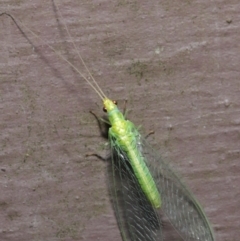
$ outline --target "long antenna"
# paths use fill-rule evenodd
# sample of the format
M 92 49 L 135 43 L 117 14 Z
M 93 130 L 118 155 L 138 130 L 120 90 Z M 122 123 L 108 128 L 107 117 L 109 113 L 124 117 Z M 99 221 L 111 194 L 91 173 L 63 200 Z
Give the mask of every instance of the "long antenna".
M 84 61 L 76 47 L 76 46 L 71 36 L 65 23 L 64 22 L 64 26 L 77 53 L 82 63 L 89 74 L 93 82 L 92 84 L 88 79 L 77 67 L 61 54 L 50 45 L 44 40 L 29 28 L 21 21 L 14 16 L 6 12 L 2 13 L 1 12 L 0 16 L 5 15 L 9 16 L 20 30 L 21 30 L 17 22 L 19 22 L 21 25 L 23 27 L 29 32 L 36 38 L 43 42 L 45 44 L 56 54 L 64 61 L 68 63 L 91 87 L 99 96 L 103 101 L 106 97 L 107 98 L 93 77 L 90 71 L 87 67 Z M 62 15 L 57 6 L 57 8 L 62 19 Z
M 67 26 L 65 22 L 62 14 L 58 6 L 58 4 L 55 5 L 58 11 L 60 16 L 63 21 L 63 24 L 67 33 L 69 38 L 70 38 L 72 45 L 73 43 L 74 49 L 75 49 L 77 53 L 79 58 L 87 71 L 89 74 L 93 82 L 96 86 L 101 94 L 106 98 L 107 98 L 94 78 L 91 73 L 87 66 L 80 53 L 76 46 L 76 45 L 72 38 L 71 34 L 70 34 Z M 58 2 L 57 0 L 55 1 Z

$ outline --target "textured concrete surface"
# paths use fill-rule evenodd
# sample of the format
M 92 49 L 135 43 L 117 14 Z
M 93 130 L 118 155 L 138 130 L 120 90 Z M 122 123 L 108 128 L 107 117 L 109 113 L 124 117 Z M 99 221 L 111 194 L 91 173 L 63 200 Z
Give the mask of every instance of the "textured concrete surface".
M 144 134 L 154 129 L 155 134 L 149 138 L 150 142 L 166 156 L 183 177 L 203 205 L 216 233 L 216 241 L 238 241 L 240 234 L 240 150 L 240 82 L 239 77 L 240 51 L 240 4 L 238 0 L 206 1 L 171 1 L 167 0 L 155 1 L 118 0 L 114 1 L 99 0 L 73 1 L 63 0 L 59 6 L 73 38 L 87 65 L 100 85 L 110 98 L 118 100 L 119 106 L 123 106 L 123 100 L 128 99 L 129 118 L 137 125 L 141 125 Z M 35 38 L 27 31 L 23 29 L 25 37 L 9 17 L 1 16 L 0 23 L 0 155 L 0 240 L 8 241 L 31 240 L 82 240 L 117 241 L 121 239 L 108 194 L 106 172 L 106 163 L 92 157 L 87 159 L 84 154 L 93 152 L 105 155 L 105 140 L 101 138 L 96 121 L 89 110 L 101 115 L 102 105 L 98 97 L 83 80 L 66 63 L 61 60 L 47 47 L 46 43 L 50 44 L 85 72 L 68 38 L 52 1 L 39 0 L 25 1 L 7 0 L 0 3 L 0 12 L 7 11 L 13 14 L 41 37 L 45 42 Z

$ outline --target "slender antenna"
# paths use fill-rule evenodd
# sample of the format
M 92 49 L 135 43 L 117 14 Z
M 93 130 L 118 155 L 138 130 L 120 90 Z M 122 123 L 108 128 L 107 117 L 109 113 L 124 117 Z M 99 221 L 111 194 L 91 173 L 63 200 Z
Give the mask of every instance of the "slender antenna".
M 56 1 L 56 5 L 55 5 L 58 11 L 60 16 L 63 21 L 62 21 L 69 38 L 70 38 L 72 45 L 73 43 L 74 49 L 75 49 L 77 53 L 79 58 L 87 71 L 89 74 L 93 82 L 96 86 L 101 94 L 106 98 L 107 98 L 106 96 L 100 87 L 97 82 L 92 75 L 81 55 L 77 47 L 76 46 L 75 42 L 73 40 L 71 35 L 65 22 L 62 14 L 58 6 L 57 0 Z
M 21 21 L 14 16 L 8 13 L 4 12 L 5 13 L 1 13 L 0 16 L 5 14 L 6 15 L 10 17 L 19 29 L 19 24 L 18 26 L 17 22 L 20 22 L 21 25 L 35 37 L 41 41 L 45 44 L 56 54 L 64 61 L 68 63 L 82 78 L 86 81 L 99 96 L 103 101 L 106 97 L 107 98 L 93 77 L 86 65 L 81 56 L 79 52 L 77 51 L 84 66 L 90 75 L 92 80 L 93 80 L 93 83 L 90 82 L 87 78 L 77 67 L 61 54 L 39 36 L 29 28 Z M 70 35 L 69 35 L 73 44 L 75 45 Z M 64 25 L 66 29 L 66 25 L 64 23 Z M 95 84 L 96 86 L 93 85 Z M 67 31 L 68 33 L 68 30 Z

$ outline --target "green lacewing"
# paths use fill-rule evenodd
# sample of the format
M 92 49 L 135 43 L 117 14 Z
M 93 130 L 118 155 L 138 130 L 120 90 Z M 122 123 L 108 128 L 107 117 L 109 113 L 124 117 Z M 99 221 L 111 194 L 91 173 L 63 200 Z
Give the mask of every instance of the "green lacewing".
M 51 46 L 47 44 L 47 46 L 59 56 L 62 60 L 66 62 L 79 74 L 101 99 L 109 121 L 110 127 L 108 132 L 111 154 L 111 179 L 113 202 L 114 208 L 123 240 L 140 241 L 159 241 L 164 240 L 163 230 L 165 229 L 162 219 L 163 213 L 177 232 L 182 240 L 187 241 L 213 241 L 215 240 L 213 231 L 206 215 L 201 206 L 191 192 L 172 169 L 166 161 L 162 159 L 158 152 L 153 149 L 146 139 L 140 133 L 138 129 L 131 121 L 127 120 L 118 108 L 115 102 L 108 98 L 104 93 L 92 75 L 85 63 L 81 55 L 77 49 L 65 23 L 63 24 L 79 57 L 79 58 L 90 77 L 90 80 L 68 60 L 60 54 Z M 21 22 L 17 20 L 22 26 L 34 36 L 44 41 Z M 3 13 L 11 17 L 16 24 L 16 18 L 7 13 Z M 56 5 L 61 17 L 61 13 Z

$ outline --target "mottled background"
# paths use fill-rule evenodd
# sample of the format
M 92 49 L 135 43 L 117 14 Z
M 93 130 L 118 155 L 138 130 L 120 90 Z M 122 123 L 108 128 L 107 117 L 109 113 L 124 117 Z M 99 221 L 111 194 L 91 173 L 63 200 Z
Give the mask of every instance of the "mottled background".
M 99 0 L 70 1 L 64 0 L 59 4 L 64 20 L 87 65 L 100 85 L 111 98 L 118 100 L 120 108 L 128 100 L 129 118 L 147 134 L 151 129 L 156 132 L 148 139 L 156 149 L 163 150 L 163 154 L 181 174 L 204 207 L 215 231 L 217 241 L 238 241 L 240 236 L 240 151 L 240 82 L 239 78 L 240 62 L 240 2 L 236 0 L 207 0 L 157 1 L 117 0 L 113 1 Z M 0 17 L 0 211 L 0 240 L 9 241 L 30 240 L 34 241 L 47 240 L 79 240 L 120 241 L 121 238 L 108 193 L 106 171 L 108 164 L 94 157 L 86 158 L 87 153 L 97 153 L 106 155 L 106 141 L 101 137 L 96 121 L 89 111 L 93 110 L 97 115 L 102 115 L 102 104 L 98 97 L 84 81 L 72 69 L 47 47 L 46 43 L 51 45 L 84 71 L 65 31 L 52 1 L 40 0 L 6 0 L 0 2 L 0 12 L 7 11 L 23 22 L 40 36 L 44 41 L 34 38 L 25 28 L 23 35 L 9 17 L 5 16 Z

